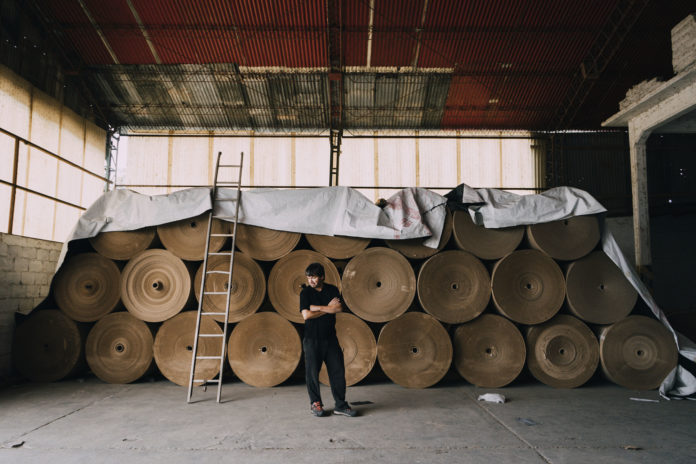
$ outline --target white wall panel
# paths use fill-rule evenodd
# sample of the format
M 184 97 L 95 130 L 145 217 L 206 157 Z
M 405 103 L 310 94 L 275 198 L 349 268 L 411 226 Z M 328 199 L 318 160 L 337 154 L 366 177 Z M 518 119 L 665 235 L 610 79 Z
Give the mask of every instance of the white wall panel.
M 209 139 L 200 137 L 172 137 L 170 141 L 171 154 L 168 159 L 168 164 L 169 176 L 166 184 L 175 185 L 208 185 L 209 173 L 210 168 L 209 163 L 209 156 L 211 148 L 209 145 Z
M 454 188 L 457 184 L 457 141 L 453 139 L 418 139 L 419 157 L 419 186 L 430 187 L 437 187 Z
M 20 235 L 48 240 L 56 240 L 53 236 L 53 226 L 52 219 L 54 216 L 54 210 L 56 202 L 30 193 L 25 193 L 17 190 L 17 200 L 21 198 L 26 205 L 26 214 L 15 209 L 14 224 L 14 233 Z
M 328 186 L 330 181 L 330 144 L 328 138 L 295 138 L 295 174 L 294 185 L 299 186 Z
M 15 139 L 7 135 L 0 133 L 0 179 L 11 182 L 13 174 Z
M 100 176 L 104 176 L 104 167 L 106 132 L 63 106 L 60 102 L 38 90 L 6 68 L 0 66 L 0 127 L 80 166 L 84 166 Z M 89 176 L 39 149 L 20 143 L 17 170 L 17 184 L 49 196 L 77 204 L 91 204 L 104 191 L 104 181 Z M 57 202 L 18 190 L 16 194 L 12 233 L 45 239 L 62 241 L 76 220 L 79 210 L 68 206 L 56 207 Z M 15 138 L 4 135 L 0 135 L 0 178 L 10 181 L 12 177 Z M 9 210 L 9 195 L 1 199 L 0 212 Z M 67 207 L 72 213 L 64 212 Z
M 4 66 L 0 65 L 0 126 L 20 137 L 28 139 L 29 135 L 29 126 L 31 106 L 31 99 L 32 87 L 29 82 L 21 78 Z
M 84 120 L 71 111 L 64 108 L 62 115 L 62 123 L 60 129 L 60 146 L 57 152 L 60 156 L 82 167 L 84 159 L 84 145 L 85 131 Z M 102 159 L 103 157 L 103 149 L 102 151 Z
M 500 140 L 490 139 L 460 139 L 461 165 L 461 169 L 460 176 L 461 182 L 474 187 L 497 187 L 501 186 L 501 177 Z
M 253 171 L 253 185 L 280 186 L 286 186 L 293 185 L 292 158 L 292 140 L 289 138 L 255 138 L 254 143 L 253 158 L 249 161 Z
M 119 154 L 118 166 L 120 175 L 124 184 L 167 185 L 169 139 L 165 137 L 134 137 L 129 139 L 127 156 L 122 156 Z
M 342 142 L 342 151 L 340 159 L 339 178 L 339 184 L 347 186 L 371 186 L 376 184 L 375 172 L 374 168 L 375 164 L 375 158 L 374 151 L 375 141 L 372 139 L 360 139 L 344 138 Z M 374 202 L 378 198 L 374 189 L 359 189 L 360 192 Z
M 8 225 L 10 205 L 11 191 L 11 187 L 0 183 L 0 232 L 8 232 Z
M 41 91 L 35 90 L 33 94 L 30 133 L 29 140 L 45 149 L 58 154 L 59 148 L 61 117 L 62 108 L 58 102 Z

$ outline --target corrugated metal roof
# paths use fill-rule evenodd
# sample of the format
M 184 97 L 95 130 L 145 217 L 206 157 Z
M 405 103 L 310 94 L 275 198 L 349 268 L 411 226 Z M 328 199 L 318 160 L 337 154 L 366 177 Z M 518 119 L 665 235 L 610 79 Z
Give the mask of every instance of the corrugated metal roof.
M 108 122 L 134 127 L 142 123 L 184 127 L 190 124 L 253 128 L 327 128 L 329 123 L 329 35 L 340 44 L 343 79 L 343 123 L 345 128 L 396 128 L 553 129 L 575 75 L 621 0 L 580 0 L 569 2 L 554 0 L 390 0 L 198 0 L 194 2 L 179 0 L 39 0 L 38 7 L 56 28 L 63 45 L 90 67 L 87 77 L 101 111 L 114 120 Z M 598 77 L 575 119 L 575 127 L 595 127 L 616 109 L 625 91 L 640 80 L 661 74 L 669 60 L 669 29 L 693 9 L 693 0 L 651 1 L 606 73 Z M 328 30 L 328 7 L 340 6 L 341 33 Z

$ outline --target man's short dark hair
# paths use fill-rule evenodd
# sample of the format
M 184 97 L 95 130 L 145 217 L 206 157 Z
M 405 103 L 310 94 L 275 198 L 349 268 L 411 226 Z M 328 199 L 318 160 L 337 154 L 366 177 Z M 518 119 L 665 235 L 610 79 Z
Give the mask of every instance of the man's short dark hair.
M 306 268 L 305 273 L 305 275 L 308 276 L 325 277 L 325 271 L 323 265 L 319 263 L 315 262 L 316 263 L 312 263 Z

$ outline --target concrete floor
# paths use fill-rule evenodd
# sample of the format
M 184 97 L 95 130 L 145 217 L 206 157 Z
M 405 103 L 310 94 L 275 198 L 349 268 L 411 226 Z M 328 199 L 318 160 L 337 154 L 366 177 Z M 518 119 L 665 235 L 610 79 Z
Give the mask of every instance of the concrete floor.
M 196 404 L 185 404 L 185 389 L 163 380 L 126 385 L 110 385 L 93 378 L 48 384 L 26 384 L 0 390 L 0 463 L 110 463 L 139 462 L 172 464 L 193 462 L 296 463 L 314 462 L 461 463 L 693 463 L 696 459 L 696 402 L 682 401 L 636 402 L 631 397 L 659 400 L 657 392 L 637 392 L 599 381 L 575 390 L 559 390 L 534 382 L 516 384 L 499 390 L 479 389 L 461 381 L 449 381 L 425 390 L 410 390 L 391 383 L 374 383 L 349 387 L 348 398 L 362 414 L 355 418 L 336 416 L 317 418 L 310 415 L 304 385 L 296 382 L 269 389 L 257 389 L 235 381 L 223 385 L 223 404 L 214 403 L 214 389 L 195 392 Z M 479 393 L 499 392 L 509 399 L 504 405 L 476 401 Z M 324 402 L 331 406 L 329 389 L 323 386 Z

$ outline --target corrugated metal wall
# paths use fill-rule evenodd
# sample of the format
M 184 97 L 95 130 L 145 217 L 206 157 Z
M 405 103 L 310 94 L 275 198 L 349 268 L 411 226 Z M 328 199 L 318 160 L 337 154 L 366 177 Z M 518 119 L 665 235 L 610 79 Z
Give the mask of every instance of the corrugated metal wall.
M 547 161 L 547 174 L 546 179 L 548 187 L 561 186 L 577 187 L 590 193 L 609 210 L 610 214 L 619 215 L 631 215 L 630 159 L 627 134 L 620 132 L 588 132 L 584 133 L 553 134 Z

